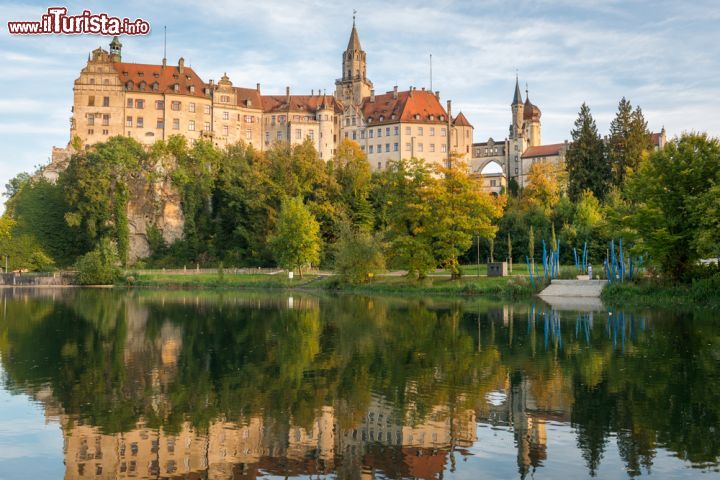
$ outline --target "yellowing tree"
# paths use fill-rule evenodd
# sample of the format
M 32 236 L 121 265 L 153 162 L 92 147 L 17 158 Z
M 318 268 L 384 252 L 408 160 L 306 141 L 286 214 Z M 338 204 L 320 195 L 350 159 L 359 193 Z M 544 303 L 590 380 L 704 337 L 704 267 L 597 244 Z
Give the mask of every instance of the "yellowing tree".
M 473 238 L 479 236 L 485 239 L 493 239 L 497 231 L 497 227 L 494 223 L 502 214 L 506 199 L 505 196 L 494 197 L 482 190 L 480 182 L 469 177 L 467 166 L 463 161 L 453 161 L 451 167 L 435 166 L 435 172 L 440 178 L 431 183 L 428 197 L 433 221 L 430 230 L 432 241 L 432 250 L 439 264 L 450 270 L 452 278 L 459 278 L 461 274 L 458 258 L 472 246 Z
M 560 199 L 561 189 L 561 180 L 559 172 L 563 169 L 556 168 L 551 162 L 541 161 L 532 164 L 528 173 L 528 180 L 522 194 L 522 199 L 524 206 L 529 207 L 536 206 L 541 208 L 546 215 L 548 216 Z

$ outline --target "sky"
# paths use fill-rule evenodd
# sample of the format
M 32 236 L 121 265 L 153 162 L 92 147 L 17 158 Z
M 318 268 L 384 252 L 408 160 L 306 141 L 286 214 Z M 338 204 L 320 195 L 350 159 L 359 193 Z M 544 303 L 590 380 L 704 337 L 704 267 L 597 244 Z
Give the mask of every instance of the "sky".
M 474 126 L 474 142 L 507 137 L 516 71 L 524 92 L 527 83 L 531 100 L 542 110 L 542 143 L 557 143 L 568 139 L 581 103 L 588 103 L 601 131 L 605 135 L 622 96 L 642 108 L 651 130 L 666 128 L 668 139 L 687 131 L 704 131 L 720 137 L 720 32 L 718 0 L 675 1 L 591 0 L 440 1 L 408 0 L 400 3 L 384 0 L 356 2 L 311 0 L 197 1 L 154 2 L 127 0 L 123 2 L 66 2 L 70 14 L 80 14 L 82 10 L 147 20 L 153 29 L 148 36 L 122 37 L 124 62 L 160 63 L 163 55 L 163 26 L 167 26 L 168 63 L 175 64 L 180 56 L 205 80 L 218 80 L 226 71 L 235 85 L 253 87 L 259 82 L 264 94 L 283 94 L 289 85 L 292 93 L 305 94 L 322 89 L 333 93 L 335 79 L 341 76 L 341 55 L 348 42 L 354 8 L 361 42 L 367 56 L 367 73 L 377 91 L 430 87 L 429 56 L 433 58 L 433 89 L 440 91 L 442 103 L 451 98 L 454 112 L 462 111 Z M 68 144 L 73 84 L 92 49 L 107 46 L 111 38 L 94 35 L 60 36 L 10 36 L 6 21 L 37 20 L 52 3 L 1 1 L 0 6 L 0 93 L 0 189 L 15 174 L 48 163 L 52 147 Z

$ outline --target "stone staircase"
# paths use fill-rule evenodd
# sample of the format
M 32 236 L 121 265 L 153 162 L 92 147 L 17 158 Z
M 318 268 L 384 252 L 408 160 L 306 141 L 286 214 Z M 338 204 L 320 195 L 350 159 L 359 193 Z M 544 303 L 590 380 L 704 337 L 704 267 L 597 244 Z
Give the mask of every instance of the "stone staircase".
M 570 280 L 552 279 L 550 285 L 546 287 L 543 291 L 539 293 L 539 297 L 568 297 L 599 298 L 603 289 L 608 282 L 605 280 Z

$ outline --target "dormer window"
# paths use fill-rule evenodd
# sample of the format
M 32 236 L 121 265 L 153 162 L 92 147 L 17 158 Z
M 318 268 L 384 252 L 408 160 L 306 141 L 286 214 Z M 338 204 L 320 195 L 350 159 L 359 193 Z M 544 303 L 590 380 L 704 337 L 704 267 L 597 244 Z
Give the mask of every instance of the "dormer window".
M 394 114 L 392 114 L 391 117 L 392 120 L 395 120 L 396 119 L 396 115 Z
M 122 74 L 124 75 L 122 76 L 128 76 L 128 72 L 126 71 L 125 70 Z
M 382 114 L 379 118 L 380 123 L 381 122 L 384 121 L 384 117 Z
M 132 90 L 134 86 L 134 83 L 132 81 L 128 81 L 126 84 L 126 90 Z
M 445 121 L 445 119 L 444 115 L 441 115 L 439 118 L 440 121 Z
M 195 91 L 195 87 L 194 85 L 190 85 L 189 90 L 192 93 L 196 92 Z
M 174 73 L 173 76 L 174 79 L 178 79 L 179 77 L 177 73 Z
M 434 115 L 431 114 L 429 117 L 429 118 L 431 121 L 434 120 Z
M 420 119 L 420 115 L 419 114 L 415 114 L 414 117 L 415 120 L 419 120 Z
M 143 77 L 144 76 L 144 72 L 140 71 L 142 72 L 138 72 L 138 75 L 139 77 Z
M 245 101 L 247 107 L 251 107 L 252 105 L 252 103 L 250 99 L 247 99 L 246 102 Z
M 191 80 L 191 76 L 187 75 L 186 76 L 186 80 L 189 80 L 187 81 Z
M 368 118 L 367 122 L 370 123 L 374 120 L 373 119 L 372 117 L 368 117 Z
M 152 75 L 156 78 L 159 78 L 160 74 L 156 72 L 157 73 L 155 73 Z
M 158 82 L 154 82 L 152 85 L 152 90 L 154 91 L 158 91 L 159 87 L 159 86 Z
M 141 81 L 139 85 L 139 89 L 142 91 L 144 91 L 146 87 L 146 83 L 145 81 Z
M 173 91 L 178 92 L 179 90 L 179 83 L 178 85 L 177 83 L 173 85 Z

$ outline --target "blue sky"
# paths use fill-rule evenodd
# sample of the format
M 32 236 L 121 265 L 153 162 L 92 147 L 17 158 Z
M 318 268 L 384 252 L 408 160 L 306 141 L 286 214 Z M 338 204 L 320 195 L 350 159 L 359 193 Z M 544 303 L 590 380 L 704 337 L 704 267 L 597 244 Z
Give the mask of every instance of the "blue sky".
M 288 84 L 294 94 L 320 88 L 332 93 L 335 79 L 340 76 L 340 57 L 349 37 L 353 9 L 357 9 L 357 24 L 368 61 L 368 75 L 379 93 L 397 85 L 401 88 L 429 86 L 428 55 L 433 53 L 433 88 L 441 91 L 442 100 L 452 98 L 455 112 L 462 109 L 475 128 L 475 141 L 506 137 L 516 69 L 523 85 L 528 82 L 531 100 L 542 109 L 542 143 L 561 142 L 568 137 L 581 102 L 588 102 L 602 132 L 606 132 L 621 96 L 642 107 L 653 131 L 665 126 L 670 137 L 692 129 L 720 136 L 720 97 L 717 82 L 720 77 L 720 11 L 716 0 L 686 2 L 613 0 L 457 1 L 406 1 L 400 6 L 387 1 L 334 2 L 293 0 L 130 2 L 68 2 L 69 13 L 80 13 L 83 9 L 148 20 L 154 30 L 148 37 L 122 38 L 124 61 L 159 64 L 163 49 L 163 24 L 168 27 L 168 60 L 174 64 L 181 55 L 205 80 L 217 79 L 226 71 L 235 85 L 252 86 L 260 82 L 264 93 L 282 93 Z M 53 145 L 64 146 L 68 141 L 72 86 L 92 49 L 100 45 L 106 48 L 110 38 L 91 36 L 11 37 L 7 32 L 7 20 L 36 20 L 52 3 L 2 1 L 0 8 L 0 58 L 2 62 L 0 109 L 0 185 L 19 172 L 47 162 Z

